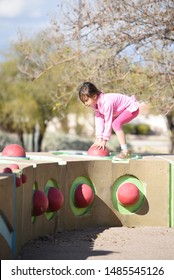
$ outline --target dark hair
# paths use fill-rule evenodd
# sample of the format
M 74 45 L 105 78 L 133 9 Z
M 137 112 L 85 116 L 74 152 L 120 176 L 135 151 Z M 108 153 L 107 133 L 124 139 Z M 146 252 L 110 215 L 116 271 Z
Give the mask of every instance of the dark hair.
M 79 97 L 82 102 L 84 102 L 84 100 L 86 96 L 91 98 L 95 95 L 99 96 L 101 92 L 102 91 L 99 91 L 95 85 L 89 82 L 84 82 L 80 89 L 79 90 Z

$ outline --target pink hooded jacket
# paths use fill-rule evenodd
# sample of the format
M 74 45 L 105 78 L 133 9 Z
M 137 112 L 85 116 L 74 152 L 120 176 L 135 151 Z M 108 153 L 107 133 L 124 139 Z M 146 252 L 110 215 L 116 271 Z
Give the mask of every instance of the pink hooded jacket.
M 109 140 L 111 135 L 112 129 L 112 123 L 115 118 L 122 112 L 126 109 L 127 110 L 131 112 L 132 112 L 136 111 L 139 107 L 139 103 L 136 99 L 135 96 L 130 96 L 132 97 L 123 94 L 111 93 L 106 94 L 102 93 L 98 96 L 97 104 L 95 108 L 94 107 L 95 115 L 96 136 L 98 138 L 106 139 L 104 140 Z

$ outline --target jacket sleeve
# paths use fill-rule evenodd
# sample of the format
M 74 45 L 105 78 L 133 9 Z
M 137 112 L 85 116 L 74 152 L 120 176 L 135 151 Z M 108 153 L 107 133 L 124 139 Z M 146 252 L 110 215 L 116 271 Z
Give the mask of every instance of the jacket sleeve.
M 112 129 L 113 113 L 113 104 L 112 104 L 108 102 L 105 103 L 104 119 L 104 124 L 103 139 L 105 140 L 109 140 L 111 135 Z
M 95 123 L 96 137 L 99 138 L 103 138 L 104 124 L 104 115 L 102 115 L 98 110 L 96 111 L 95 112 Z

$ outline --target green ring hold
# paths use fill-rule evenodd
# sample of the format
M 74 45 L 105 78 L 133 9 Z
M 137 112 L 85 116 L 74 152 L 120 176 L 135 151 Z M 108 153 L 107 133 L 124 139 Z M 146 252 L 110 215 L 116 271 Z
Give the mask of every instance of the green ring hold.
M 74 215 L 77 216 L 82 216 L 87 215 L 90 211 L 92 207 L 93 203 L 87 207 L 85 208 L 79 208 L 75 206 L 74 196 L 75 192 L 76 189 L 79 184 L 84 184 L 82 183 L 89 185 L 92 189 L 94 192 L 94 196 L 96 193 L 93 183 L 90 179 L 90 178 L 85 177 L 81 176 L 75 179 L 71 187 L 70 192 L 70 206 Z
M 141 182 L 139 179 L 131 175 L 124 175 L 117 179 L 112 188 L 112 202 L 115 209 L 120 213 L 124 215 L 129 215 L 134 213 L 138 211 L 141 207 L 143 203 L 146 193 L 146 187 L 145 189 L 146 184 Z M 135 184 L 139 190 L 140 196 L 138 201 L 133 205 L 128 206 L 122 205 L 119 202 L 117 196 L 117 192 L 119 187 L 125 183 L 129 183 L 127 182 Z

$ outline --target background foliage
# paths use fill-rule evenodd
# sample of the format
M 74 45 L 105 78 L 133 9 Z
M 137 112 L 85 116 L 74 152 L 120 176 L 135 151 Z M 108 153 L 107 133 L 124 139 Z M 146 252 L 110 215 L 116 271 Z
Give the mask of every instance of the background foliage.
M 9 56 L 0 67 L 0 95 L 1 99 L 0 110 L 0 125 L 2 130 L 16 132 L 23 143 L 23 133 L 31 133 L 33 137 L 33 150 L 40 150 L 45 131 L 48 123 L 55 115 L 61 122 L 63 131 L 68 132 L 68 114 L 72 112 L 84 116 L 88 113 L 78 100 L 78 88 L 85 81 L 90 81 L 106 92 L 122 92 L 128 94 L 135 94 L 138 99 L 149 103 L 152 113 L 162 113 L 167 117 L 171 131 L 171 138 L 173 142 L 174 112 L 174 57 L 173 53 L 174 47 L 174 0 L 168 0 L 135 0 L 109 0 L 89 1 L 80 0 L 78 1 L 70 1 L 62 6 L 62 11 L 65 15 L 64 20 L 59 23 L 59 14 L 55 15 L 51 18 L 48 26 L 34 38 L 27 38 L 25 34 L 21 34 L 17 43 L 13 45 Z M 39 126 L 39 137 L 35 146 L 36 130 Z

